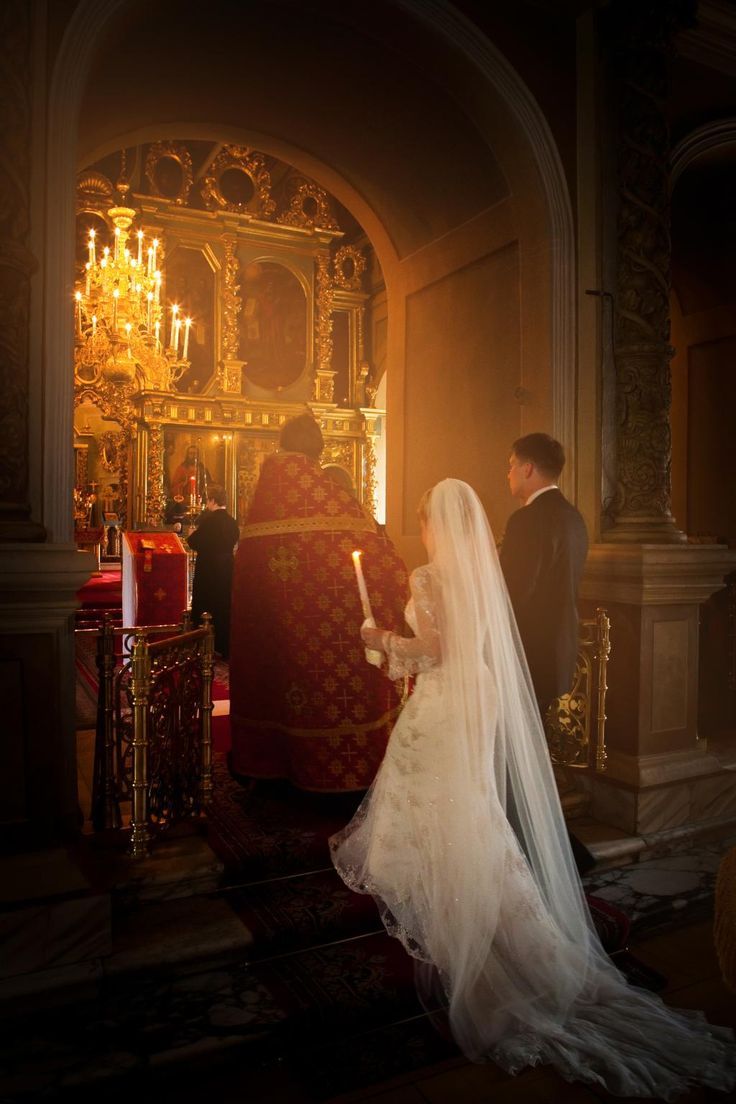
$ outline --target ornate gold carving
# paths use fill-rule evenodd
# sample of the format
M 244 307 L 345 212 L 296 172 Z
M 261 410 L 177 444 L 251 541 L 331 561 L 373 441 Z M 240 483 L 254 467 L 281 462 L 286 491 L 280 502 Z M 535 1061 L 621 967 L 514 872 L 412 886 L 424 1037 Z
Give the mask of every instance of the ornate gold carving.
M 202 187 L 202 194 L 205 205 L 208 209 L 219 209 L 241 214 L 246 214 L 268 220 L 275 210 L 276 205 L 271 195 L 271 176 L 265 165 L 264 155 L 243 146 L 225 145 L 210 166 Z M 250 180 L 254 190 L 252 198 L 245 203 L 229 202 L 222 191 L 222 178 L 230 169 L 244 173 Z
M 156 170 L 162 160 L 172 160 L 180 166 L 182 177 L 180 189 L 176 196 L 166 198 L 172 198 L 175 204 L 181 206 L 186 205 L 193 182 L 192 159 L 188 149 L 183 145 L 167 141 L 158 141 L 150 146 L 147 155 L 145 165 L 145 174 L 150 186 L 152 195 L 162 195 L 157 177 Z
M 163 449 L 164 441 L 161 423 L 151 423 L 148 430 L 148 453 L 147 462 L 148 472 L 146 502 L 146 524 L 154 528 L 162 525 L 166 502 L 166 498 L 164 490 L 164 456 Z
M 605 770 L 606 761 L 605 736 L 605 704 L 607 688 L 607 665 L 610 652 L 610 622 L 605 610 L 598 608 L 594 619 L 580 621 L 579 647 L 573 684 L 570 692 L 555 700 L 548 709 L 545 723 L 551 758 L 556 765 L 583 768 L 591 766 L 591 738 L 595 717 L 594 764 L 597 771 Z
M 353 245 L 344 244 L 337 251 L 333 260 L 334 282 L 338 287 L 348 290 L 361 290 L 363 277 L 367 264 L 366 258 L 362 251 Z
M 332 314 L 334 295 L 329 269 L 330 256 L 328 251 L 322 249 L 316 254 L 315 337 L 315 354 L 316 366 L 314 394 L 315 401 L 333 403 L 335 374 L 331 366 L 333 346 L 332 336 L 333 324 Z
M 334 442 L 336 441 L 325 440 L 325 445 L 321 460 L 323 466 L 329 463 L 333 464 L 337 464 L 345 468 L 351 473 L 355 471 L 355 443 L 352 441 L 346 441 Z
M 238 316 L 242 308 L 239 279 L 240 267 L 236 252 L 237 239 L 233 236 L 223 236 L 224 250 L 224 281 L 223 304 L 224 321 L 223 330 L 223 350 L 225 359 L 237 360 L 239 356 L 239 335 Z M 227 386 L 225 390 L 232 390 Z
M 102 468 L 109 473 L 118 472 L 124 464 L 124 453 L 127 446 L 127 434 L 123 431 L 105 431 L 98 437 L 98 449 L 99 461 Z
M 88 212 L 93 213 L 104 219 L 106 210 L 113 205 L 114 193 L 113 183 L 103 174 L 92 170 L 78 174 L 76 190 L 76 200 L 77 212 Z
M 281 224 L 305 228 L 317 227 L 322 229 L 339 230 L 339 225 L 333 212 L 327 192 L 315 183 L 306 179 L 297 177 L 293 183 L 289 209 L 281 214 L 277 221 Z
M 369 435 L 366 441 L 364 451 L 363 480 L 363 495 L 362 500 L 372 512 L 375 508 L 375 497 L 377 488 L 377 484 L 375 475 L 376 463 L 376 457 L 373 440 L 373 436 Z

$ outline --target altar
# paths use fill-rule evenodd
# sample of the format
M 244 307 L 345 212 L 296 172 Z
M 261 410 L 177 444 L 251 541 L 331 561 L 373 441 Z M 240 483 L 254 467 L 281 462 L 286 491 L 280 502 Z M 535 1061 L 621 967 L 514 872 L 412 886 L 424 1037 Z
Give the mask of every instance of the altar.
M 202 154 L 183 143 L 159 142 L 140 150 L 146 168 L 133 190 L 124 175 L 113 184 L 107 159 L 79 176 L 78 225 L 80 278 L 75 293 L 75 447 L 77 496 L 89 502 L 90 523 L 104 527 L 102 553 L 114 554 L 119 531 L 187 532 L 204 508 L 209 487 L 222 486 L 235 519 L 245 518 L 263 459 L 276 449 L 284 421 L 309 409 L 320 422 L 326 445 L 321 463 L 337 465 L 347 473 L 358 499 L 382 522 L 384 518 L 385 411 L 375 404 L 385 350 L 384 288 L 372 252 L 351 216 L 323 189 L 289 167 L 244 146 L 213 146 L 198 192 L 187 180 L 186 166 Z M 181 184 L 174 195 L 167 182 L 176 167 Z M 133 556 L 129 540 L 122 559 Z M 271 175 L 276 171 L 280 182 L 278 193 Z

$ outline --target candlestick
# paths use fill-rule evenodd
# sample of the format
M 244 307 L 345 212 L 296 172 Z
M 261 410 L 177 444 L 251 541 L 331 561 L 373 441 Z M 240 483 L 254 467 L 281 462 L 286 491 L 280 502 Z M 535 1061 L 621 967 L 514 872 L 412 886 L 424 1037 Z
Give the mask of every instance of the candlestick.
M 152 322 L 152 314 L 153 296 L 153 292 L 149 291 L 147 294 L 147 328 L 150 334 Z
M 152 273 L 156 268 L 156 257 L 157 249 L 159 244 L 158 239 L 154 238 L 152 244 L 152 263 L 151 267 Z
M 125 326 L 127 340 L 128 350 L 127 348 L 128 358 L 132 359 L 131 346 L 131 334 L 132 326 L 129 321 Z
M 186 360 L 187 358 L 189 340 L 190 330 L 192 323 L 192 318 L 187 317 L 185 321 L 185 330 L 183 350 L 183 359 Z
M 90 293 L 91 275 L 91 262 L 88 261 L 85 266 L 86 271 L 85 292 L 88 297 Z
M 360 550 L 352 551 L 352 556 L 364 619 L 371 619 L 373 617 L 366 585 L 364 577 L 360 558 L 362 554 Z
M 175 321 L 174 336 L 174 352 L 178 355 L 180 333 L 181 327 L 181 320 L 177 317 Z
M 115 333 L 117 330 L 117 323 L 118 301 L 120 293 L 117 287 L 113 291 L 113 307 L 112 328 Z
M 156 348 L 157 351 L 160 351 L 160 321 L 156 320 L 154 329 Z
M 94 229 L 90 229 L 89 234 L 89 241 L 88 245 L 89 251 L 89 261 L 90 265 L 95 265 L 95 233 Z
M 82 338 L 82 304 L 81 306 L 82 294 L 78 290 L 75 294 L 76 305 L 77 327 L 78 336 Z
M 117 261 L 119 257 L 120 232 L 120 228 L 116 226 L 114 234 L 114 260 Z
M 176 328 L 177 316 L 179 308 L 177 304 L 174 304 L 171 309 L 172 313 L 171 329 L 170 332 L 169 347 L 173 350 L 175 347 L 174 343 L 175 341 Z

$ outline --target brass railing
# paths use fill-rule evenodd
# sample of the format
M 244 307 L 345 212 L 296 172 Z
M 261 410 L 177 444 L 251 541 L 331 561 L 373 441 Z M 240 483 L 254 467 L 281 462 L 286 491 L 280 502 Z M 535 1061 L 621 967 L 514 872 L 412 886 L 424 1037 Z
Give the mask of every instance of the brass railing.
M 554 764 L 568 767 L 585 768 L 594 766 L 598 772 L 606 769 L 605 723 L 606 719 L 605 709 L 607 686 L 607 666 L 610 653 L 610 621 L 605 610 L 599 607 L 594 618 L 580 621 L 579 647 L 573 686 L 570 692 L 555 700 L 548 709 L 545 724 L 551 758 Z
M 212 742 L 211 738 L 213 659 L 213 634 L 210 616 L 204 614 L 201 627 L 193 630 L 185 617 L 180 626 L 157 626 L 119 629 L 107 618 L 98 638 L 97 659 L 99 681 L 92 810 L 94 830 L 119 829 L 129 821 L 131 855 L 137 859 L 148 855 L 154 833 L 184 818 L 203 814 L 212 797 Z

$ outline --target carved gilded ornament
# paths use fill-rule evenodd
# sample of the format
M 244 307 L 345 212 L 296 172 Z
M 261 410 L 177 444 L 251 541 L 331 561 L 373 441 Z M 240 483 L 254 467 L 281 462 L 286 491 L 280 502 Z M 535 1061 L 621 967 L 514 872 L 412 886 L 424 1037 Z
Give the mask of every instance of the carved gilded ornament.
M 607 756 L 605 742 L 605 707 L 607 687 L 607 666 L 610 653 L 610 622 L 606 611 L 598 608 L 594 619 L 580 621 L 580 634 L 574 679 L 571 691 L 552 702 L 547 711 L 545 726 L 552 762 L 558 765 L 584 768 L 594 765 L 597 771 L 605 771 Z
M 164 489 L 164 438 L 161 424 L 153 423 L 148 426 L 148 439 L 147 462 L 148 473 L 146 501 L 146 524 L 154 528 L 160 526 L 163 522 L 166 500 Z
M 170 160 L 175 162 L 181 170 L 181 182 L 178 194 L 171 198 L 175 204 L 181 206 L 186 204 L 190 193 L 193 181 L 192 158 L 186 146 L 168 141 L 159 141 L 150 146 L 147 155 L 145 165 L 145 173 L 152 195 L 165 195 L 161 190 L 158 172 L 162 161 Z
M 236 251 L 237 241 L 235 237 L 228 236 L 223 238 L 225 256 L 224 257 L 223 326 L 223 352 L 226 359 L 237 360 L 239 353 L 239 335 L 238 316 L 242 308 L 242 301 L 239 282 L 240 266 Z
M 289 208 L 279 216 L 277 221 L 281 224 L 304 228 L 314 228 L 340 230 L 339 225 L 333 212 L 327 192 L 315 183 L 303 178 L 297 178 L 293 187 Z
M 350 473 L 354 472 L 355 450 L 355 443 L 351 441 L 345 442 L 337 442 L 326 440 L 325 447 L 321 459 L 321 463 L 323 466 L 328 463 L 337 464 L 345 468 Z
M 244 146 L 226 145 L 212 162 L 202 185 L 202 194 L 205 205 L 209 209 L 219 209 L 241 214 L 249 214 L 262 219 L 269 219 L 277 207 L 271 195 L 271 176 L 265 165 L 265 159 L 263 155 Z M 233 170 L 244 174 L 250 181 L 254 190 L 253 198 L 244 203 L 228 201 L 222 190 L 222 181 L 225 173 Z
M 114 190 L 112 182 L 104 174 L 93 171 L 86 171 L 78 175 L 76 189 L 76 202 L 77 212 L 87 212 L 95 214 L 104 219 L 106 210 L 113 205 L 114 197 Z
M 333 322 L 332 314 L 334 295 L 330 273 L 330 256 L 328 251 L 322 250 L 316 254 L 315 337 L 315 351 L 316 371 L 314 397 L 316 401 L 332 402 L 334 394 L 334 372 L 331 367 L 333 344 L 332 338 Z
M 333 263 L 334 282 L 338 287 L 348 290 L 361 290 L 363 278 L 367 265 L 366 258 L 362 251 L 353 245 L 346 244 L 339 247 L 335 255 Z
M 376 465 L 376 456 L 372 436 L 369 435 L 365 443 L 364 450 L 363 477 L 363 501 L 372 512 L 375 508 L 375 499 L 377 487 L 377 483 L 375 475 Z

